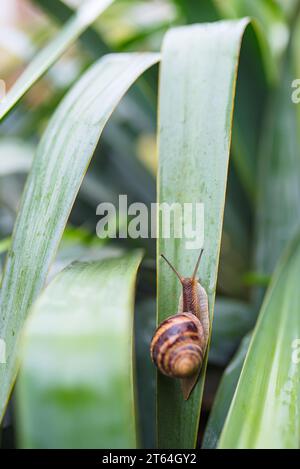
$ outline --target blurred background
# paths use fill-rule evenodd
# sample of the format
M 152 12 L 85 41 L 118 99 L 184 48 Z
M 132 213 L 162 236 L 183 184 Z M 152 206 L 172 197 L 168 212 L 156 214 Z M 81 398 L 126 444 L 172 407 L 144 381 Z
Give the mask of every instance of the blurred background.
M 263 237 L 258 228 L 258 219 L 265 216 L 257 202 L 261 194 L 259 155 L 273 153 L 275 147 L 279 152 L 281 143 L 275 140 L 275 133 L 290 122 L 283 112 L 281 120 L 272 126 L 273 134 L 269 131 L 268 119 L 274 115 L 274 106 L 281 106 L 282 92 L 288 95 L 292 78 L 300 77 L 300 61 L 297 52 L 298 27 L 296 23 L 297 0 L 165 0 L 135 1 L 117 0 L 80 38 L 24 97 L 16 108 L 0 125 L 0 247 L 2 267 L 27 174 L 38 143 L 52 114 L 65 93 L 92 62 L 108 52 L 147 51 L 159 51 L 166 31 L 172 26 L 247 16 L 256 18 L 267 39 L 264 56 L 258 59 L 257 47 L 250 36 L 242 53 L 237 92 L 231 163 L 229 173 L 213 337 L 209 360 L 200 433 L 201 437 L 222 375 L 244 336 L 254 325 L 261 301 L 261 297 L 277 259 L 277 253 L 264 257 L 260 243 Z M 136 305 L 136 334 L 138 385 L 143 391 L 140 395 L 140 415 L 145 447 L 153 446 L 154 372 L 146 350 L 154 327 L 155 293 L 155 239 L 99 241 L 96 237 L 96 206 L 103 201 L 117 203 L 119 194 L 128 194 L 128 204 L 135 201 L 143 202 L 149 205 L 156 200 L 156 172 L 157 160 L 156 143 L 158 68 L 154 67 L 143 76 L 124 98 L 105 129 L 100 145 L 97 149 L 74 206 L 51 276 L 73 260 L 121 248 L 131 249 L 141 245 L 145 250 L 146 256 L 139 274 Z M 56 34 L 78 6 L 85 2 L 74 0 L 0 0 L 0 79 L 5 80 L 7 91 L 38 51 Z M 3 447 L 14 447 L 13 408 L 11 404 L 5 419 L 1 443 Z M 293 71 L 288 78 L 285 73 L 287 56 Z M 152 386 L 144 386 L 150 375 Z

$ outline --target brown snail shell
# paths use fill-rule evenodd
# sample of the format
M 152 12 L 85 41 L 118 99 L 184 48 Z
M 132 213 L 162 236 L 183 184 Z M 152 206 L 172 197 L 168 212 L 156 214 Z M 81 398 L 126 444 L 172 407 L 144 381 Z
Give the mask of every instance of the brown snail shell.
M 177 378 L 185 378 L 193 375 L 200 369 L 205 351 L 203 350 L 204 336 L 203 328 L 198 318 L 193 313 L 187 312 L 183 312 L 172 316 L 163 321 L 157 329 L 152 339 L 150 349 L 151 357 L 154 363 L 161 372 L 167 376 Z

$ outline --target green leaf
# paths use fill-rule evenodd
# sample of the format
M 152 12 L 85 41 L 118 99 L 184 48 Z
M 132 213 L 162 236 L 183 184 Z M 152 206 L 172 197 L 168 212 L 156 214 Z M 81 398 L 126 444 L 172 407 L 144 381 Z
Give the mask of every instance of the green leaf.
M 135 80 L 148 68 L 159 60 L 159 55 L 152 53 L 108 55 L 94 64 L 82 77 L 66 96 L 54 114 L 39 145 L 25 189 L 20 211 L 15 226 L 12 246 L 8 256 L 2 282 L 1 297 L 1 316 L 0 337 L 6 341 L 7 363 L 0 366 L 0 414 L 3 414 L 17 371 L 16 357 L 18 341 L 28 309 L 43 287 L 49 267 L 55 255 L 71 209 L 104 126 L 123 95 Z
M 132 364 L 134 288 L 137 269 L 142 257 L 140 252 L 130 254 L 88 263 L 78 262 L 61 272 L 39 297 L 27 322 L 21 350 L 22 360 L 17 389 L 19 441 L 22 448 L 122 448 L 136 447 L 137 441 L 135 417 L 133 368 Z
M 299 236 L 291 244 L 280 261 L 264 301 L 257 324 L 255 328 L 239 381 L 220 440 L 220 448 L 300 448 L 300 368 L 295 356 L 300 335 L 300 318 L 299 313 L 300 295 L 299 286 L 300 264 L 300 241 Z
M 200 279 L 208 294 L 211 322 L 213 317 L 214 302 L 225 198 L 232 118 L 238 60 L 241 41 L 248 20 L 228 21 L 172 29 L 164 39 L 160 88 L 159 145 L 159 187 L 158 202 L 176 203 L 203 202 L 205 209 L 204 236 L 205 242 L 203 258 L 199 273 Z M 206 364 L 205 360 L 199 381 L 187 402 L 183 400 L 179 381 L 158 374 L 157 414 L 158 418 L 158 446 L 164 448 L 193 448 L 196 443 Z M 158 260 L 158 323 L 177 311 L 180 292 L 180 283 L 169 267 Z M 186 247 L 187 238 L 162 238 L 161 226 L 158 242 L 158 254 L 163 253 L 168 257 L 182 275 L 187 276 L 192 274 L 198 252 Z
M 26 69 L 8 92 L 5 98 L 0 104 L 0 120 L 5 116 L 38 79 L 47 71 L 68 48 L 80 35 L 114 0 L 103 0 L 99 1 L 91 0 L 85 3 L 67 23 L 53 40 L 35 56 Z
M 250 333 L 243 340 L 237 352 L 225 371 L 215 396 L 213 405 L 205 431 L 202 446 L 204 448 L 211 449 L 217 447 L 218 441 L 235 391 L 242 368 L 249 345 L 251 337 Z

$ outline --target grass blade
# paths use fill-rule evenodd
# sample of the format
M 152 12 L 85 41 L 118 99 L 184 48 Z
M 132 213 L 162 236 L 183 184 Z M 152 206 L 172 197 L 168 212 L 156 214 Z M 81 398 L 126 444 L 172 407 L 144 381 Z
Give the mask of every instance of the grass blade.
M 12 87 L 5 98 L 0 104 L 0 120 L 5 116 L 30 88 L 56 61 L 81 34 L 114 0 L 91 0 L 87 3 L 85 3 L 67 23 L 53 40 L 35 56 L 26 69 Z
M 293 352 L 297 352 L 294 342 L 300 338 L 300 320 L 299 313 L 300 295 L 299 286 L 300 264 L 300 241 L 298 236 L 281 259 L 265 298 L 245 361 L 238 384 L 220 440 L 220 448 L 300 448 L 300 370 L 299 365 L 293 357 Z
M 101 262 L 75 263 L 58 275 L 37 300 L 25 328 L 24 341 L 22 341 L 22 364 L 17 385 L 20 438 L 20 447 L 27 448 L 119 448 L 136 447 L 137 440 L 135 419 L 133 369 L 132 364 L 134 287 L 137 269 L 142 257 L 141 253 L 137 252 L 102 260 Z M 116 285 L 119 292 L 116 296 Z
M 29 308 L 43 286 L 51 263 L 55 254 L 75 198 L 104 126 L 116 106 L 131 84 L 148 68 L 159 60 L 159 56 L 155 54 L 118 54 L 105 56 L 93 65 L 81 78 L 64 99 L 53 116 L 39 145 L 25 189 L 20 211 L 15 226 L 12 246 L 8 255 L 2 282 L 1 297 L 1 314 L 0 337 L 6 341 L 7 363 L 0 366 L 0 413 L 2 417 L 17 371 L 16 355 L 18 341 L 25 317 Z
M 159 162 L 159 188 L 158 202 L 176 203 L 201 202 L 205 205 L 205 224 L 204 228 L 205 250 L 199 274 L 202 283 L 208 292 L 211 321 L 213 316 L 214 302 L 225 198 L 232 119 L 238 60 L 241 41 L 248 19 L 244 20 L 213 23 L 173 29 L 166 36 L 163 47 L 162 66 L 160 89 Z M 193 448 L 196 443 L 206 364 L 204 364 L 199 381 L 189 400 L 184 403 L 178 381 L 158 375 L 157 415 L 158 419 L 158 446 L 164 448 Z M 178 280 L 168 267 L 158 262 L 158 324 L 169 315 L 177 311 L 180 288 Z M 164 239 L 160 233 L 158 244 L 158 254 L 164 253 L 184 276 L 191 275 L 196 259 L 196 251 L 187 249 L 185 245 L 187 238 L 177 239 Z

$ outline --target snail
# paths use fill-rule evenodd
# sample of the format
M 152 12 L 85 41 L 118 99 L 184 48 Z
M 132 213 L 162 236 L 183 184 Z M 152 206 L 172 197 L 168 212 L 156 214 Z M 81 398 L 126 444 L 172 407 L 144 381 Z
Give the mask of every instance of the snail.
M 160 324 L 156 330 L 151 341 L 150 352 L 152 360 L 160 372 L 169 377 L 180 379 L 184 398 L 187 401 L 197 381 L 206 351 L 209 337 L 209 332 L 210 326 L 209 321 L 208 300 L 206 292 L 196 278 L 197 272 L 203 251 L 202 249 L 198 258 L 192 277 L 188 278 L 182 277 L 164 255 L 161 255 L 171 268 L 180 280 L 182 287 L 182 293 L 179 300 L 178 310 L 177 314 L 169 317 Z

